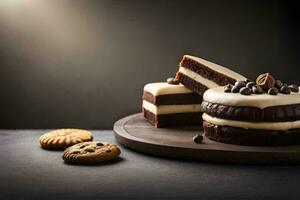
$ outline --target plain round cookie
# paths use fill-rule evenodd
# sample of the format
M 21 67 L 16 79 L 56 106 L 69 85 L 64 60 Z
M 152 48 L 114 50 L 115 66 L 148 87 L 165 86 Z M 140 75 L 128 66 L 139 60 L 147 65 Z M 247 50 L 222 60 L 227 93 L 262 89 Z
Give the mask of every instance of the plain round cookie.
M 92 142 L 85 142 L 73 145 L 65 150 L 62 157 L 65 162 L 72 164 L 95 164 L 114 159 L 118 157 L 119 156 L 121 152 L 117 145 L 111 143 L 99 141 L 94 141 Z
M 59 129 L 57 130 L 51 131 L 41 136 L 39 141 L 42 148 L 48 149 L 59 150 L 63 150 L 75 144 L 88 141 L 92 141 L 93 137 L 90 131 L 79 129 Z

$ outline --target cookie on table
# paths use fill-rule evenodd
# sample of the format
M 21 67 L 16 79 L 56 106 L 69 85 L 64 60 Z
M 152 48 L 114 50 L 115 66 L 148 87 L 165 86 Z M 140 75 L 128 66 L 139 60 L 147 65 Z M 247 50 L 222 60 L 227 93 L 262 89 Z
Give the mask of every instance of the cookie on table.
M 85 142 L 73 145 L 65 150 L 62 157 L 63 159 L 66 163 L 75 164 L 95 164 L 111 160 L 117 158 L 120 154 L 121 152 L 117 145 L 111 143 L 99 141 L 94 141 L 90 142 Z
M 90 131 L 79 129 L 59 129 L 57 130 L 51 131 L 41 136 L 39 142 L 40 140 L 40 145 L 45 149 L 59 150 L 63 150 L 75 144 L 79 143 L 93 140 L 93 137 Z

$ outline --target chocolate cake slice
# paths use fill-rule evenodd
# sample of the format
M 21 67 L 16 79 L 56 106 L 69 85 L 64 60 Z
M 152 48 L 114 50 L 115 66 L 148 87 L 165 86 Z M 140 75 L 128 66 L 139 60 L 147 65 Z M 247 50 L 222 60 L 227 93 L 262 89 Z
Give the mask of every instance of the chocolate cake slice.
M 188 55 L 184 55 L 179 65 L 179 69 L 175 77 L 184 85 L 193 91 L 202 95 L 206 90 L 212 88 L 220 86 L 224 86 L 228 84 L 233 84 L 237 81 L 245 81 L 246 79 L 245 77 L 227 68 L 222 66 L 200 58 Z
M 143 109 L 144 117 L 153 125 L 158 128 L 162 127 L 173 126 L 196 125 L 202 125 L 202 115 L 201 108 L 202 96 L 198 95 L 199 94 L 193 92 L 184 86 L 180 84 L 171 84 L 164 82 L 159 82 L 157 83 L 151 83 L 147 84 L 144 88 L 143 99 Z

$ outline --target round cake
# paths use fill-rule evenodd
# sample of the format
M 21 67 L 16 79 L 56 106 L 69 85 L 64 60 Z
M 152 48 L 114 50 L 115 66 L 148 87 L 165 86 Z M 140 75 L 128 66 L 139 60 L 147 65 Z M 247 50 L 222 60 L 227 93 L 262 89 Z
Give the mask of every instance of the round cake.
M 231 85 L 209 89 L 204 93 L 202 105 L 203 113 L 203 126 L 205 135 L 211 139 L 220 142 L 244 145 L 268 145 L 272 146 L 277 145 L 283 145 L 300 144 L 300 96 L 299 87 L 294 85 L 288 86 L 284 84 L 284 89 L 282 85 L 277 89 L 273 83 L 265 88 L 258 86 L 259 82 L 248 84 L 243 82 L 238 89 L 234 88 L 238 83 L 232 86 Z M 261 90 L 257 91 L 257 87 Z

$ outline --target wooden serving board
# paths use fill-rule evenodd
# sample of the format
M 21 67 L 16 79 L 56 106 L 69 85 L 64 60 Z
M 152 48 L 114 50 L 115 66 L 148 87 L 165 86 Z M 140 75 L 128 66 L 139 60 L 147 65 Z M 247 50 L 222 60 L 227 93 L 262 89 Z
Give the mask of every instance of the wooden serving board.
M 114 124 L 114 131 L 116 139 L 119 143 L 131 149 L 141 152 L 158 156 L 165 157 L 189 160 L 217 162 L 249 164 L 300 164 L 300 145 L 290 146 L 269 147 L 255 146 L 248 146 L 234 145 L 216 142 L 204 137 L 203 144 L 198 144 L 194 143 L 192 137 L 196 134 L 202 134 L 203 132 L 200 127 L 185 127 L 163 128 L 155 128 L 148 122 L 144 118 L 142 113 L 138 113 L 121 119 Z

